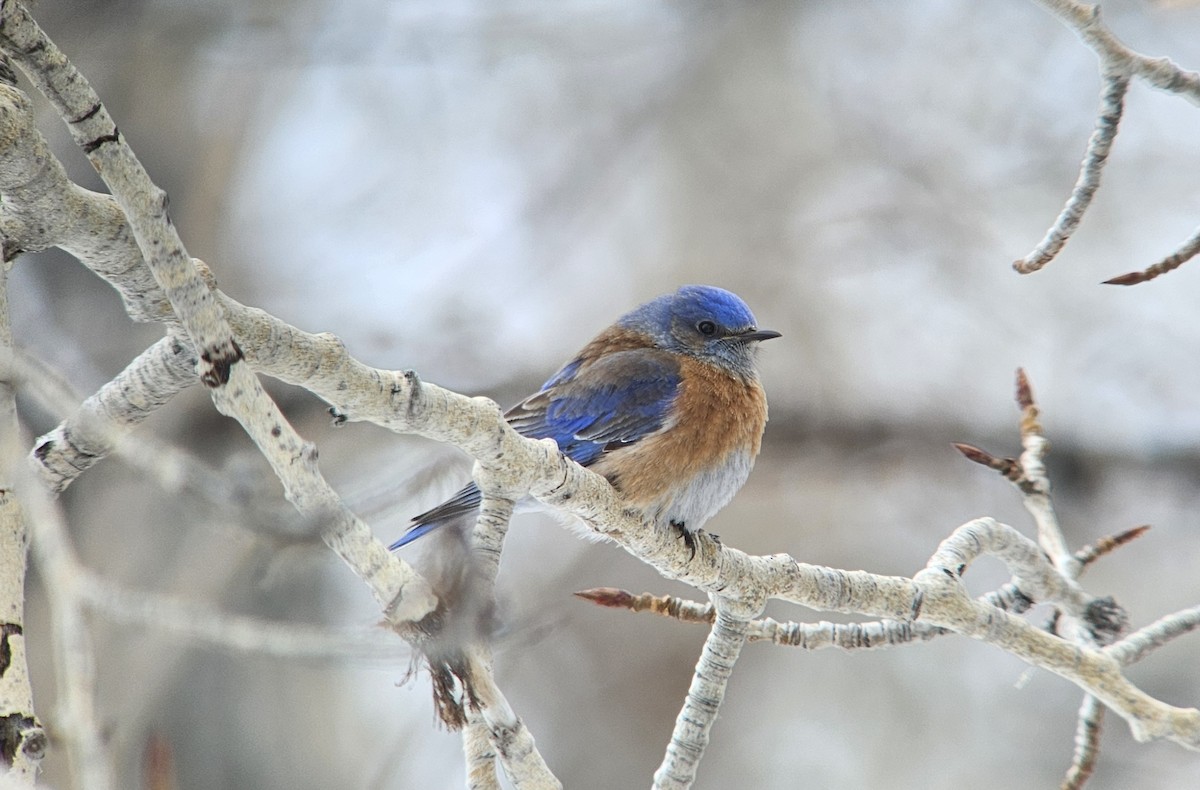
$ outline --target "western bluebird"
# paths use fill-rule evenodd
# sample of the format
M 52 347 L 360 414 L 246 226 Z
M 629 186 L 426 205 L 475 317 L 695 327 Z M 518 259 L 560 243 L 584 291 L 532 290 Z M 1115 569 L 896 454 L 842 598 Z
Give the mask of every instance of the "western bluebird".
M 532 438 L 553 438 L 566 456 L 606 477 L 627 502 L 657 523 L 674 526 L 695 554 L 694 532 L 733 497 L 746 480 L 758 453 L 767 416 L 767 402 L 754 365 L 758 342 L 781 336 L 778 332 L 759 329 L 749 307 L 735 294 L 716 287 L 689 285 L 637 307 L 600 333 L 532 395 L 509 410 L 504 417 L 517 432 Z M 477 512 L 482 495 L 473 482 L 444 503 L 414 518 L 414 526 L 389 548 L 395 550 L 443 524 Z

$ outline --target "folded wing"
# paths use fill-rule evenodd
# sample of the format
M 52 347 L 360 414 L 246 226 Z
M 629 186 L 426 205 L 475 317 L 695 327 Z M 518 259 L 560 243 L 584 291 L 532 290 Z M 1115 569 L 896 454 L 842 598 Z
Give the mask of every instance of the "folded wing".
M 672 425 L 672 405 L 680 389 L 679 365 L 670 353 L 654 349 L 633 349 L 606 354 L 593 359 L 575 360 L 565 366 L 536 393 L 506 412 L 506 420 L 522 435 L 537 439 L 552 437 L 564 454 L 583 466 L 589 466 L 605 453 L 635 443 Z M 445 502 L 413 519 L 415 525 L 390 548 L 395 549 L 422 536 L 446 521 L 475 512 L 482 498 L 476 484 L 470 483 Z

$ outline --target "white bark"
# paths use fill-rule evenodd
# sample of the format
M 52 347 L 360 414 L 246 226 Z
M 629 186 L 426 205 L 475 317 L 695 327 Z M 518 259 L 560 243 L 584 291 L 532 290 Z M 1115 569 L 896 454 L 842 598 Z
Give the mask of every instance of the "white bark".
M 1124 99 L 1133 78 L 1139 78 L 1156 88 L 1180 95 L 1194 104 L 1200 105 L 1200 73 L 1185 70 L 1165 57 L 1154 58 L 1135 52 L 1122 43 L 1102 22 L 1099 5 L 1090 5 L 1073 0 L 1035 0 L 1073 30 L 1098 57 L 1103 85 L 1102 96 L 1095 129 L 1089 139 L 1077 181 L 1063 209 L 1037 247 L 1012 265 L 1017 272 L 1027 274 L 1040 270 L 1055 257 L 1078 227 L 1100 184 L 1100 175 L 1113 146 L 1124 109 Z M 1200 230 L 1164 259 L 1140 272 L 1133 272 L 1106 280 L 1106 284 L 1132 285 L 1147 281 L 1176 268 L 1200 253 Z
M 0 748 L 7 777 L 21 786 L 33 786 L 46 746 L 46 735 L 35 714 L 25 646 L 24 625 L 25 578 L 28 537 L 24 511 L 18 498 L 14 465 L 19 459 L 20 436 L 12 374 L 13 345 L 7 295 L 7 265 L 0 262 Z
M 737 656 L 747 638 L 773 633 L 765 621 L 751 623 L 769 597 L 817 609 L 886 618 L 879 633 L 888 644 L 944 629 L 987 642 L 1069 680 L 1126 719 L 1137 739 L 1162 738 L 1200 749 L 1200 711 L 1168 705 L 1145 694 L 1122 675 L 1120 668 L 1200 622 L 1191 609 L 1104 648 L 1046 633 L 995 604 L 967 596 L 960 577 L 976 558 L 991 554 L 1009 565 L 1015 593 L 1052 605 L 1095 630 L 1099 600 L 1075 581 L 1082 565 L 1069 552 L 1050 503 L 1040 428 L 1023 430 L 1026 502 L 1038 525 L 1040 545 L 987 517 L 957 528 L 913 579 L 802 564 L 788 555 L 752 556 L 700 534 L 694 558 L 671 530 L 642 520 L 602 478 L 563 458 L 552 441 L 531 441 L 516 434 L 490 400 L 465 397 L 421 381 L 414 372 L 372 369 L 352 358 L 333 334 L 309 334 L 219 292 L 206 266 L 189 257 L 167 215 L 165 195 L 150 181 L 92 90 L 17 3 L 0 8 L 0 46 L 12 54 L 65 118 L 74 136 L 111 189 L 112 199 L 72 185 L 33 127 L 26 98 L 17 90 L 0 85 L 0 221 L 5 256 L 58 244 L 119 289 L 132 318 L 165 322 L 169 332 L 39 443 L 33 457 L 47 486 L 57 491 L 114 449 L 117 439 L 195 379 L 209 388 L 215 408 L 239 422 L 269 462 L 296 508 L 320 525 L 324 540 L 369 587 L 391 623 L 419 646 L 446 613 L 427 581 L 375 540 L 366 524 L 347 508 L 318 470 L 316 448 L 297 433 L 263 390 L 257 371 L 306 388 L 329 402 L 340 421 L 360 420 L 453 443 L 474 457 L 485 506 L 475 531 L 475 556 L 486 601 L 490 599 L 512 503 L 527 494 L 578 518 L 669 578 L 681 580 L 715 597 L 716 619 L 655 784 L 683 788 L 692 782 Z M 126 620 L 191 617 L 197 621 L 178 631 L 194 638 L 283 654 L 285 638 L 250 638 L 254 622 L 200 617 L 183 602 L 140 595 L 105 585 L 79 566 L 55 511 L 39 498 L 33 508 L 36 555 L 51 589 L 66 739 L 86 787 L 103 787 L 110 782 L 93 706 L 92 654 L 84 615 L 88 606 Z M 528 731 L 494 682 L 489 648 L 478 634 L 459 649 L 467 719 L 465 749 L 471 786 L 495 787 L 495 759 L 518 787 L 559 787 Z M 1077 27 L 1084 39 L 1107 59 L 1106 66 L 1200 100 L 1200 78 L 1126 51 L 1077 2 L 1043 2 Z M 1079 183 L 1093 191 L 1111 135 L 1091 149 Z M 1078 190 L 1076 205 L 1055 225 L 1064 241 L 1091 197 Z M 0 562 L 22 555 L 18 512 L 0 498 L 0 518 L 8 518 L 18 542 Z M 838 631 L 832 627 L 803 637 L 835 643 Z M 11 422 L 10 393 L 0 392 L 6 422 Z M 1107 95 L 1117 104 L 1125 89 L 1114 81 Z
M 711 730 L 724 697 L 727 685 L 746 639 L 748 620 L 724 611 L 718 603 L 716 619 L 704 646 L 683 706 L 679 714 L 663 761 L 654 776 L 654 788 L 664 790 L 690 787 L 696 778 L 700 760 L 708 744 Z

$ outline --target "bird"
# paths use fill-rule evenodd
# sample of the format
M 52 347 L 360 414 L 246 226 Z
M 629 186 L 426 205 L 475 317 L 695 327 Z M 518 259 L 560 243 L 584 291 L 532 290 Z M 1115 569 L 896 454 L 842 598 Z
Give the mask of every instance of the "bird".
M 534 393 L 505 412 L 505 419 L 518 433 L 533 439 L 552 438 L 566 457 L 604 476 L 628 504 L 654 523 L 674 528 L 695 556 L 695 533 L 738 492 L 748 477 L 760 449 L 769 410 L 756 365 L 758 343 L 782 336 L 778 331 L 760 329 L 749 307 L 733 292 L 709 285 L 686 285 L 632 309 L 589 342 Z M 413 518 L 411 528 L 388 548 L 395 551 L 441 526 L 478 513 L 482 494 L 473 481 L 441 504 Z

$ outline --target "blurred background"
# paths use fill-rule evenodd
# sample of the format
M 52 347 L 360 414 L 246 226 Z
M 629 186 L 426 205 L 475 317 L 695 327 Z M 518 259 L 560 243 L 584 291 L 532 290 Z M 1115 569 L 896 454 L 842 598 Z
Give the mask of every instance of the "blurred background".
M 1048 461 L 1061 518 L 1074 547 L 1145 522 L 1151 533 L 1089 569 L 1084 586 L 1124 603 L 1136 627 L 1200 601 L 1200 364 L 1200 262 L 1135 289 L 1099 284 L 1169 255 L 1197 226 L 1200 109 L 1135 82 L 1103 187 L 1077 235 L 1045 272 L 1021 278 L 1009 266 L 1037 243 L 1069 194 L 1099 100 L 1096 59 L 1066 28 L 1028 1 L 731 2 L 387 0 L 81 0 L 35 4 L 33 13 L 95 86 L 171 204 L 189 252 L 209 262 L 225 292 L 307 330 L 336 332 L 359 360 L 509 404 L 535 388 L 596 331 L 636 304 L 688 282 L 719 284 L 745 297 L 763 326 L 784 332 L 760 356 L 772 412 L 759 464 L 742 494 L 709 525 L 729 543 L 752 553 L 787 552 L 812 563 L 910 576 L 954 527 L 982 514 L 1031 530 L 1017 496 L 999 476 L 962 460 L 949 443 L 963 440 L 1007 456 L 1019 451 L 1013 370 L 1028 369 L 1054 449 Z M 967 638 L 948 638 L 903 649 L 856 654 L 747 646 L 700 771 L 699 788 L 1055 788 L 1070 761 L 1079 692 L 1068 683 Z M 455 788 L 464 784 L 459 738 L 437 727 L 424 674 L 405 684 L 408 653 L 311 662 L 231 654 L 97 619 L 101 712 L 124 787 L 138 787 L 148 742 L 166 741 L 180 788 Z M 510 533 L 499 583 L 504 629 L 496 648 L 498 679 L 566 788 L 645 788 L 660 760 L 706 631 L 698 626 L 595 608 L 570 593 L 598 585 L 695 597 L 612 546 L 585 542 L 550 519 L 523 516 Z M 287 513 L 279 487 L 242 433 L 193 387 L 138 432 L 168 439 L 237 482 L 242 510 L 176 495 L 114 459 L 85 474 L 63 499 L 84 561 L 126 583 L 203 600 L 235 613 L 372 630 L 380 615 L 362 585 L 318 542 L 279 539 L 261 513 Z M 11 275 L 16 338 L 88 395 L 161 334 L 160 327 L 131 325 L 111 290 L 63 253 L 22 258 Z M 301 390 L 271 386 L 299 430 L 320 446 L 322 469 L 387 542 L 465 479 L 470 463 L 456 451 L 359 423 L 333 431 L 321 403 Z M 1170 743 L 1135 744 L 1124 722 L 1109 716 L 1093 789 L 1194 787 L 1200 758 Z M 1200 7 L 1116 0 L 1103 6 L 1107 23 L 1133 48 L 1200 68 Z M 1200 705 L 1199 641 L 1185 636 L 1129 672 L 1146 691 L 1177 705 Z M 39 712 L 53 724 L 53 681 L 43 593 L 35 572 L 27 620 Z M 43 105 L 42 128 L 78 182 L 101 188 L 58 120 Z M 978 594 L 1005 580 L 999 563 L 982 562 L 966 579 Z M 49 431 L 59 416 L 25 404 L 30 433 Z M 61 749 L 47 759 L 46 783 L 67 787 Z M 782 619 L 820 619 L 813 611 L 775 604 L 768 613 Z M 419 565 L 440 547 L 430 539 L 405 551 Z

